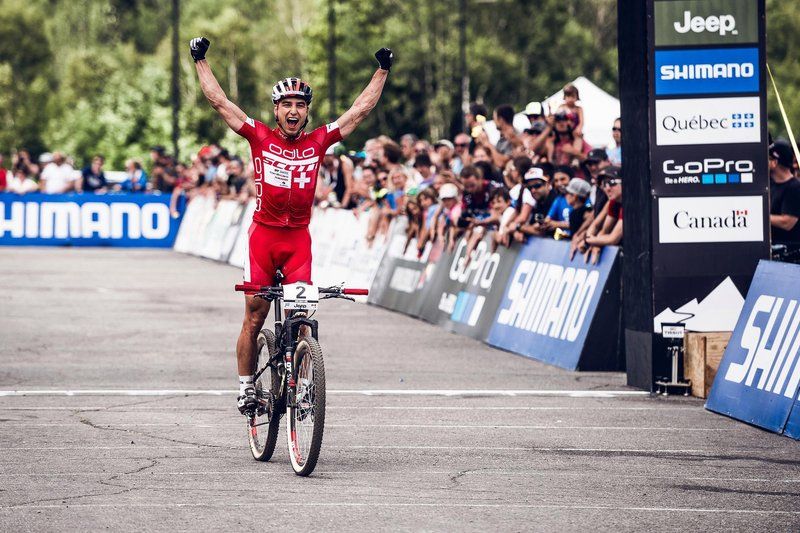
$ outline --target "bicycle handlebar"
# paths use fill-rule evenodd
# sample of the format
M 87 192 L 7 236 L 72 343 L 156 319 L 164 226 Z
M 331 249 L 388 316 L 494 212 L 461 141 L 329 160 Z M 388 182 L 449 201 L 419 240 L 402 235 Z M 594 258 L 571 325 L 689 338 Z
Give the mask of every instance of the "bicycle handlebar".
M 370 290 L 366 289 L 348 288 L 337 287 L 319 287 L 319 294 L 348 295 L 368 295 Z M 235 290 L 240 292 L 244 291 L 251 292 L 263 292 L 282 293 L 282 286 L 263 286 L 251 283 L 235 284 Z

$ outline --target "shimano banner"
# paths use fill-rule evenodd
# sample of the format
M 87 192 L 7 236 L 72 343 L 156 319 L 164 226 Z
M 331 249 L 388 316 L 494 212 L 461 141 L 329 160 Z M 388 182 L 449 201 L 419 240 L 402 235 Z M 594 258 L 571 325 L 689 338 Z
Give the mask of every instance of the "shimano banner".
M 180 217 L 174 218 L 170 215 L 169 196 L 134 194 L 112 194 L 104 195 L 82 194 L 47 195 L 38 193 L 23 195 L 0 193 L 0 245 L 55 245 L 145 247 L 172 247 L 180 224 Z
M 798 390 L 800 386 L 800 267 L 792 264 L 761 261 L 758 267 L 732 337 L 725 351 L 705 408 L 778 433 L 783 433 L 800 440 L 800 407 L 798 403 Z
M 605 247 L 597 265 L 586 264 L 582 255 L 570 260 L 569 243 L 543 239 L 533 239 L 519 251 L 487 340 L 489 344 L 571 370 L 619 370 L 623 367 L 618 351 L 620 295 L 619 290 L 619 276 L 616 268 L 618 251 L 616 247 Z
M 447 330 L 466 335 L 483 341 L 487 338 L 505 286 L 510 276 L 517 253 L 517 247 L 509 248 L 501 247 L 495 251 L 491 251 L 491 242 L 488 237 L 483 239 L 471 254 L 471 259 L 467 260 L 467 243 L 465 239 L 459 241 L 453 252 L 449 252 L 441 257 L 430 281 L 430 290 L 426 292 L 426 297 L 422 304 L 421 317 L 427 321 L 443 326 Z

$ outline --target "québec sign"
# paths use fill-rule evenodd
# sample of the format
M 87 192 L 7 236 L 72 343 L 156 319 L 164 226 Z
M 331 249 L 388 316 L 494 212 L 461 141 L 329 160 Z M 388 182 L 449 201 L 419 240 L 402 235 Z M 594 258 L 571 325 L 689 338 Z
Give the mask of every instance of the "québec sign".
M 166 247 L 172 246 L 180 220 L 171 217 L 167 197 L 143 195 L 51 195 L 34 194 L 21 196 L 9 194 L 0 194 L 0 245 L 56 245 L 60 244 L 83 245 L 147 246 Z

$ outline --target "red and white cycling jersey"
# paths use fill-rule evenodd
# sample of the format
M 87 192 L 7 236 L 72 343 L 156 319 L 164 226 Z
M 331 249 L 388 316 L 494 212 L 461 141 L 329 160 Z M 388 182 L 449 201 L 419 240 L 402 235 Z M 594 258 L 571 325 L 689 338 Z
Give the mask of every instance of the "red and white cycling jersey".
M 249 141 L 255 172 L 254 178 L 257 194 L 257 203 L 254 221 L 267 226 L 295 228 L 307 227 L 310 221 L 314 199 L 318 171 L 322 159 L 328 147 L 342 139 L 339 127 L 336 122 L 321 126 L 310 133 L 301 132 L 296 139 L 287 139 L 276 129 L 271 129 L 261 122 L 248 118 L 237 133 Z

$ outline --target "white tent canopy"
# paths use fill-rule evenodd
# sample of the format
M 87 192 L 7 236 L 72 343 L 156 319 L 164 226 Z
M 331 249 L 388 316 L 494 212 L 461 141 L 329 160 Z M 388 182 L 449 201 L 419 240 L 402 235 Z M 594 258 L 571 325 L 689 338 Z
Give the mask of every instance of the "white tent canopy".
M 593 147 L 600 147 L 604 148 L 613 145 L 612 128 L 614 120 L 620 116 L 620 104 L 619 100 L 598 87 L 585 77 L 580 76 L 571 83 L 578 89 L 580 97 L 579 105 L 583 106 L 585 123 L 583 129 L 584 139 Z M 559 91 L 544 100 L 543 104 L 545 111 L 554 113 L 563 100 L 563 91 Z M 514 119 L 514 126 L 519 131 L 529 127 L 529 121 L 523 113 L 517 113 Z M 491 120 L 486 124 L 485 128 L 491 142 L 496 143 L 499 138 L 499 133 Z

